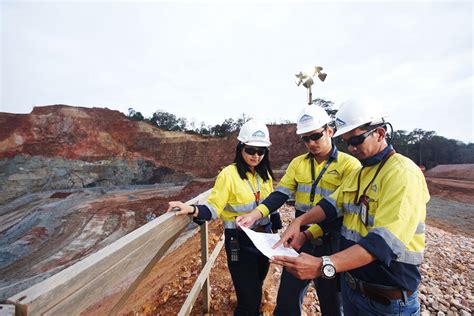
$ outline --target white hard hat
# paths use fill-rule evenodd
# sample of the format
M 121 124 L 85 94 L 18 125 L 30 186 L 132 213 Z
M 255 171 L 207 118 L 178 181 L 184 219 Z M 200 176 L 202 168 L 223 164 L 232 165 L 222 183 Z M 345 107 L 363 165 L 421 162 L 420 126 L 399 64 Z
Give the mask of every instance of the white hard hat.
M 315 105 L 308 105 L 300 113 L 297 118 L 297 129 L 296 134 L 304 134 L 321 128 L 327 124 L 331 121 L 331 119 L 325 110 L 319 106 Z
M 365 99 L 350 100 L 342 103 L 336 115 L 336 119 L 335 123 L 337 130 L 333 137 L 339 136 L 354 129 L 367 124 L 373 125 L 385 122 L 385 118 L 388 116 L 384 111 L 382 106 L 374 100 L 365 98 Z
M 243 143 L 252 146 L 267 147 L 271 145 L 268 129 L 266 125 L 258 121 L 252 119 L 243 124 L 238 135 L 237 139 Z

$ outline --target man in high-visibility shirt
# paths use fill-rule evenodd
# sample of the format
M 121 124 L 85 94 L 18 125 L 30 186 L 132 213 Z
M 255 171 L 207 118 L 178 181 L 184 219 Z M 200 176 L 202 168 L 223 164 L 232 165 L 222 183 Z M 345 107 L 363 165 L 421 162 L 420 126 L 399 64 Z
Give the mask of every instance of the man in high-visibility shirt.
M 251 226 L 254 220 L 260 218 L 263 214 L 274 213 L 287 201 L 290 196 L 295 195 L 296 218 L 313 207 L 321 198 L 329 195 L 337 189 L 343 180 L 352 170 L 360 168 L 360 164 L 354 157 L 338 151 L 332 143 L 333 130 L 328 124 L 331 120 L 324 109 L 315 105 L 309 105 L 304 108 L 297 118 L 297 134 L 300 135 L 306 146 L 308 153 L 298 156 L 292 160 L 277 187 L 254 211 L 237 219 L 238 224 L 242 226 Z M 306 241 L 299 250 L 306 253 L 318 256 L 329 255 L 339 251 L 341 220 L 337 220 L 325 226 L 314 225 L 303 228 L 301 234 L 308 228 Z M 310 280 L 300 280 L 285 270 L 283 270 L 274 315 L 300 315 L 302 303 L 308 287 Z M 338 278 L 330 279 L 318 278 L 314 280 L 323 315 L 341 315 L 340 287 Z
M 351 153 L 361 161 L 363 167 L 350 174 L 333 194 L 321 200 L 318 205 L 302 216 L 295 219 L 275 245 L 297 246 L 303 242 L 299 234 L 299 226 L 311 223 L 324 223 L 338 217 L 343 216 L 343 224 L 341 232 L 341 251 L 330 256 L 316 257 L 304 253 L 295 258 L 276 256 L 273 261 L 284 266 L 290 272 L 302 279 L 311 279 L 319 276 L 330 279 L 338 272 L 344 272 L 341 278 L 342 296 L 344 315 L 378 315 L 382 314 L 415 315 L 420 313 L 417 289 L 421 279 L 419 268 L 422 261 L 425 244 L 425 228 L 426 206 L 429 196 L 425 179 L 419 168 L 409 159 L 395 152 L 392 146 L 386 141 L 387 125 L 392 126 L 387 121 L 380 105 L 370 100 L 357 100 L 343 103 L 336 116 L 337 136 L 341 135 Z

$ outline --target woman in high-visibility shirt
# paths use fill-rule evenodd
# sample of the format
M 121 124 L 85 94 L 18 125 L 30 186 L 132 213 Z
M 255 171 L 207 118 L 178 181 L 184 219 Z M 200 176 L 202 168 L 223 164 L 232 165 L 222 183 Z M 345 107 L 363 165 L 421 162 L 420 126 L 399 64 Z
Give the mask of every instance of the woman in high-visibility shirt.
M 175 215 L 192 215 L 198 220 L 213 220 L 219 218 L 223 219 L 225 230 L 225 246 L 228 264 L 237 298 L 237 306 L 233 315 L 259 315 L 262 296 L 262 287 L 269 268 L 269 259 L 259 252 L 244 232 L 237 227 L 235 218 L 251 211 L 273 191 L 272 179 L 273 175 L 270 165 L 268 148 L 271 144 L 268 129 L 265 124 L 251 120 L 243 125 L 239 133 L 234 162 L 222 170 L 217 177 L 213 188 L 206 203 L 202 205 L 188 205 L 177 201 L 169 202 L 169 211 L 176 207 L 180 209 Z M 271 233 L 271 224 L 267 213 L 251 228 L 256 231 Z

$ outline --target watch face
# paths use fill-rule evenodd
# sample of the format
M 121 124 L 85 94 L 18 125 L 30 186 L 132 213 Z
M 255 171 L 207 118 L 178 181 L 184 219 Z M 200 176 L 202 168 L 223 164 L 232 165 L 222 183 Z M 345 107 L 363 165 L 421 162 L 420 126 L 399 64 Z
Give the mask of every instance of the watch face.
M 330 278 L 334 277 L 336 272 L 334 266 L 330 265 L 325 265 L 323 268 L 323 273 L 326 277 Z

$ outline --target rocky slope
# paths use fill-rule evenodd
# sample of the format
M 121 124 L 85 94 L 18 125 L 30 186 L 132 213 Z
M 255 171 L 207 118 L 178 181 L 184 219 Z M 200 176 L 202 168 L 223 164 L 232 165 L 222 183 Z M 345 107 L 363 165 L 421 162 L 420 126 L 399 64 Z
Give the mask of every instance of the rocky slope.
M 0 204 L 27 193 L 55 189 L 65 189 L 86 187 L 185 181 L 193 177 L 214 177 L 220 168 L 233 161 L 236 135 L 223 138 L 203 137 L 186 133 L 162 131 L 145 122 L 131 121 L 122 113 L 104 108 L 87 108 L 62 105 L 35 107 L 31 114 L 20 114 L 0 113 Z M 269 126 L 272 141 L 276 150 L 271 152 L 271 161 L 275 167 L 286 163 L 295 155 L 304 152 L 304 146 L 296 135 L 294 124 Z

